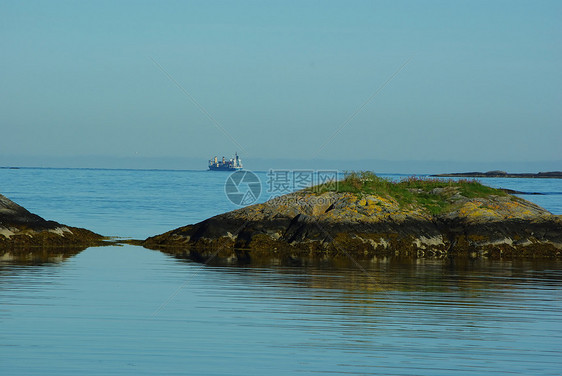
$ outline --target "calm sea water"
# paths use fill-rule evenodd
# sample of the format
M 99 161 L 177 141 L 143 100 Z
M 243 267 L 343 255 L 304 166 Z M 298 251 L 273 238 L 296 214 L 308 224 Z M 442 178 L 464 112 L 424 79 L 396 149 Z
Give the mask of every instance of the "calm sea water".
M 132 245 L 90 248 L 74 256 L 53 255 L 52 259 L 30 261 L 0 260 L 0 375 L 71 375 L 172 374 L 215 375 L 356 374 L 413 375 L 561 375 L 562 363 L 562 263 L 533 261 L 456 261 L 383 259 L 364 264 L 365 272 L 354 265 L 296 267 L 218 267 L 203 265 Z M 229 174 L 199 171 L 78 170 L 58 169 L 0 169 L 0 192 L 35 213 L 60 222 L 90 229 L 104 235 L 141 239 L 236 208 L 225 196 L 223 185 Z M 481 179 L 486 185 L 547 194 L 523 197 L 562 215 L 562 181 L 535 179 Z M 266 189 L 267 173 L 258 173 Z

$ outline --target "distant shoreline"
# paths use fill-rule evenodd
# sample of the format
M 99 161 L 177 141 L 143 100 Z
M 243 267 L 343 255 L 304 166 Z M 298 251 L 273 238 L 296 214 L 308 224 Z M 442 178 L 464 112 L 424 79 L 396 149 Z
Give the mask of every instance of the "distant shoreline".
M 547 178 L 562 179 L 562 171 L 541 172 L 535 173 L 508 173 L 504 171 L 495 170 L 497 171 L 479 172 L 450 173 L 429 175 L 435 177 L 476 177 L 499 178 Z
M 510 178 L 541 178 L 562 179 L 562 171 L 555 171 L 532 173 L 509 173 L 504 171 L 494 170 L 496 171 L 479 172 L 445 173 L 441 174 L 413 173 L 403 173 L 387 172 L 382 174 L 409 176 L 415 175 L 435 177 L 457 177 Z M 97 170 L 120 171 L 171 171 L 175 172 L 194 171 L 208 172 L 211 170 L 205 169 L 184 169 L 162 168 L 118 168 L 96 167 L 52 167 L 30 166 L 0 166 L 0 170 L 31 170 L 35 169 L 42 170 Z M 245 171 L 262 172 L 266 173 L 268 170 L 257 169 Z M 288 167 L 284 170 L 290 170 Z

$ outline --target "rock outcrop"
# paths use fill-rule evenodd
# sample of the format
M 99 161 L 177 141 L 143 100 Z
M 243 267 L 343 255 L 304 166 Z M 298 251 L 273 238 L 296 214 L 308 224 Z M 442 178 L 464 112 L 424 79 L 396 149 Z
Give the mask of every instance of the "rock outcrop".
M 324 258 L 340 255 L 358 258 L 387 255 L 400 255 L 414 257 L 442 257 L 460 255 L 475 257 L 560 257 L 562 252 L 562 219 L 535 204 L 504 192 L 474 198 L 463 196 L 461 188 L 453 186 L 433 189 L 419 197 L 443 203 L 442 210 L 431 210 L 431 206 L 421 205 L 422 200 L 405 204 L 387 195 L 341 192 L 314 193 L 310 191 L 301 191 L 213 217 L 196 224 L 183 227 L 146 239 L 142 244 L 147 247 L 202 261 L 212 258 L 230 262 L 245 262 L 267 258 L 290 260 L 306 257 Z
M 104 237 L 85 229 L 67 226 L 53 221 L 46 220 L 39 216 L 34 214 L 0 194 L 0 251 L 4 252 L 8 251 L 13 252 L 31 252 L 46 248 L 62 247 L 83 248 L 94 245 L 102 244 Z

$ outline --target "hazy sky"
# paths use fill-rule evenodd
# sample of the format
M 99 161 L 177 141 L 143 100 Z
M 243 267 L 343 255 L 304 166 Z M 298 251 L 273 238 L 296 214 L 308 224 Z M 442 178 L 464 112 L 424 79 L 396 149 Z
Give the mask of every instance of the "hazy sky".
M 77 158 L 101 156 L 108 158 L 201 158 L 204 164 L 210 156 L 239 152 L 247 161 L 263 158 L 375 159 L 433 161 L 562 161 L 562 1 L 73 1 L 45 1 L 0 1 L 0 158 Z M 192 96 L 219 125 L 209 118 L 188 96 Z

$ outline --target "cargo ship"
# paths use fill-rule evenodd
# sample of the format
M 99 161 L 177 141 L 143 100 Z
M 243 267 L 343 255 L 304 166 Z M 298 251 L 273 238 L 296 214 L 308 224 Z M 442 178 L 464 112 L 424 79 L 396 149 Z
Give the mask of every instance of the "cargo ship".
M 213 159 L 209 160 L 209 170 L 218 171 L 235 171 L 243 169 L 242 162 L 236 152 L 235 157 L 228 160 L 227 161 L 223 155 L 222 160 L 220 160 L 215 156 Z

